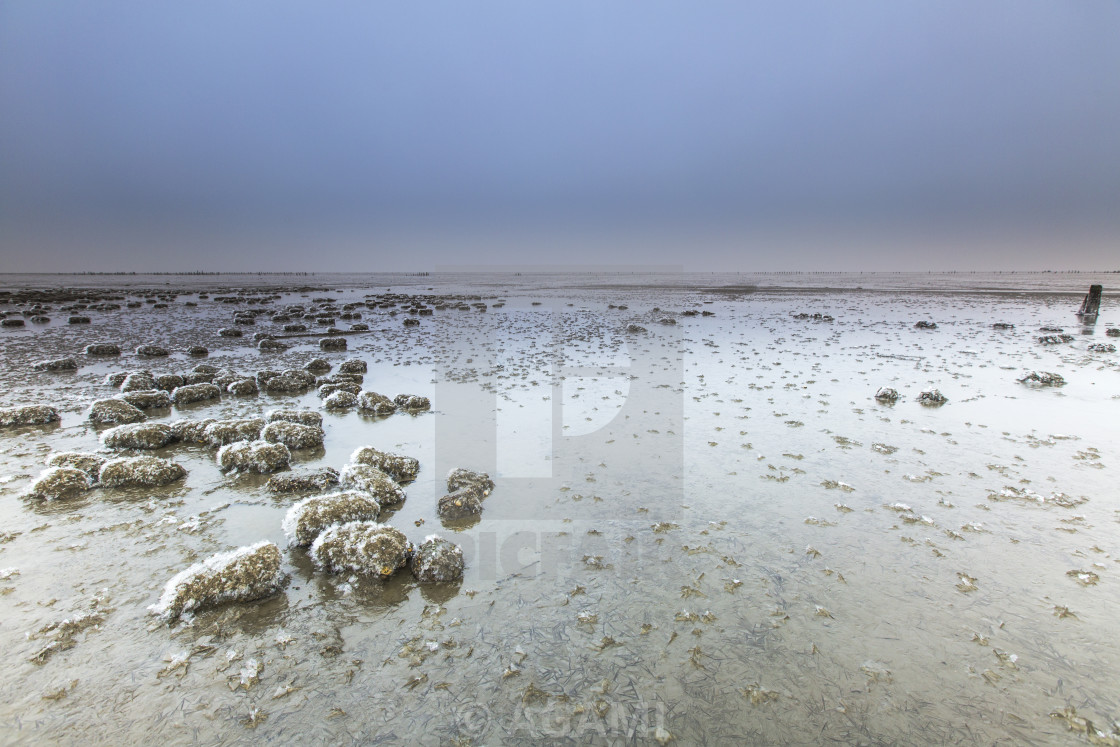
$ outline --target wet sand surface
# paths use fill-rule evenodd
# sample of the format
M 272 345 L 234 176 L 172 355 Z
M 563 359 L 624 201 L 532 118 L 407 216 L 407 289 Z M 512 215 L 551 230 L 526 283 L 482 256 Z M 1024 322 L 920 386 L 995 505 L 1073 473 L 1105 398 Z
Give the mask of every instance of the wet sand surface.
M 1108 287 L 1098 322 L 1083 325 L 1073 314 L 1093 278 L 1086 275 L 524 275 L 348 276 L 0 276 L 0 312 L 26 323 L 0 329 L 0 406 L 50 405 L 61 423 L 0 428 L 0 643 L 6 653 L 0 721 L 4 743 L 109 742 L 240 743 L 264 739 L 425 744 L 682 743 L 1120 744 L 1120 493 L 1113 474 L 1120 456 L 1120 359 L 1106 330 L 1120 325 Z M 292 468 L 343 467 L 362 445 L 416 457 L 421 469 L 401 505 L 380 515 L 416 545 L 434 533 L 461 545 L 467 562 L 462 583 L 418 583 L 406 567 L 385 581 L 318 570 L 305 549 L 289 548 L 280 522 L 302 494 L 271 494 L 266 475 L 222 473 L 209 445 L 175 443 L 147 452 L 105 448 L 87 414 L 92 401 L 121 394 L 104 379 L 120 370 L 184 374 L 201 363 L 242 373 L 297 368 L 317 358 L 365 361 L 363 390 L 430 397 L 432 410 L 372 417 L 353 409 L 326 410 L 316 391 L 236 395 L 146 412 L 147 422 L 260 416 L 274 408 L 313 409 L 323 414 L 323 447 L 292 450 Z M 287 582 L 274 597 L 197 611 L 169 624 L 148 612 L 172 575 L 209 556 L 265 540 L 280 545 Z M 156 455 L 182 464 L 187 477 L 162 488 L 100 487 L 53 501 L 25 496 L 53 452 Z M 489 471 L 496 484 L 478 521 L 442 521 L 435 509 L 449 468 Z M 1058 373 L 1065 386 L 1028 386 L 1017 380 L 1032 370 Z M 35 371 L 37 361 L 75 357 L 77 371 Z M 332 325 L 349 349 L 324 353 L 318 344 Z M 290 349 L 258 351 L 253 333 L 273 333 Z M 116 343 L 121 356 L 86 357 L 86 344 Z M 919 404 L 918 393 L 937 388 L 948 400 L 937 408 Z M 166 347 L 167 357 L 138 357 L 143 343 Z M 880 386 L 898 390 L 894 403 L 875 400 Z M 252 324 L 235 325 L 235 315 L 263 309 Z M 1071 341 L 1042 345 L 1038 337 L 1062 334 Z

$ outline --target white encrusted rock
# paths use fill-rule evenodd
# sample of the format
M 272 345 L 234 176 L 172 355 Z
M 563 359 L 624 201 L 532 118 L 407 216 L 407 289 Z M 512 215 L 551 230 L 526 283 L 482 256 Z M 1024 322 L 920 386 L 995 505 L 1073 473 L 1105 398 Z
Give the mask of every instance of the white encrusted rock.
M 290 451 L 282 444 L 259 441 L 239 441 L 225 445 L 217 452 L 216 459 L 223 471 L 234 470 L 267 474 L 287 467 L 291 459 Z
M 214 447 L 222 446 L 239 441 L 248 441 L 257 440 L 264 425 L 264 421 L 259 418 L 246 418 L 242 419 L 234 419 L 218 420 L 205 427 L 204 433 L 207 443 Z
M 179 573 L 169 580 L 158 602 L 148 610 L 170 621 L 184 613 L 229 602 L 245 602 L 267 597 L 279 591 L 285 580 L 281 567 L 281 554 L 279 548 L 271 542 L 263 541 L 253 545 L 214 555 Z
M 303 424 L 285 421 L 276 421 L 265 426 L 261 433 L 261 438 L 271 443 L 282 443 L 290 449 L 304 449 L 322 446 L 325 435 L 323 429 L 317 426 Z
M 282 525 L 290 546 L 310 546 L 327 527 L 357 521 L 376 521 L 380 512 L 380 504 L 369 494 L 358 491 L 345 491 L 310 497 L 296 503 L 288 510 Z
M 398 408 L 406 411 L 415 412 L 430 409 L 431 406 L 429 398 L 418 395 L 400 394 L 394 398 L 394 402 Z
M 396 528 L 370 521 L 357 521 L 331 526 L 319 534 L 311 547 L 310 554 L 317 566 L 333 573 L 353 573 L 385 579 L 407 563 L 412 549 L 405 535 Z
M 99 482 L 104 487 L 157 487 L 169 484 L 185 477 L 187 473 L 182 466 L 169 460 L 150 456 L 141 456 L 137 457 L 127 457 L 109 460 L 102 466 L 99 475 Z
M 324 399 L 324 408 L 331 410 L 337 410 L 353 408 L 358 405 L 358 399 L 356 395 L 347 391 L 336 391 Z
M 461 547 L 436 535 L 429 535 L 413 552 L 410 559 L 410 568 L 416 579 L 422 582 L 449 582 L 461 580 L 464 568 L 464 559 Z
M 146 420 L 146 415 L 138 408 L 122 400 L 114 398 L 93 401 L 88 416 L 89 421 L 96 424 L 123 424 L 140 422 Z
M 275 493 L 321 492 L 339 485 L 339 472 L 331 467 L 323 467 L 315 470 L 300 472 L 290 472 L 274 476 L 269 479 L 266 486 L 269 491 Z
M 49 406 L 36 405 L 0 408 L 0 427 L 27 425 L 40 425 L 59 422 L 60 417 L 57 411 Z M 140 417 L 144 417 L 142 412 Z
M 275 409 L 266 413 L 265 420 L 269 423 L 281 421 L 321 427 L 322 423 L 322 415 L 314 410 L 282 409 Z
M 173 437 L 176 441 L 191 444 L 204 444 L 209 443 L 205 434 L 205 428 L 218 421 L 212 418 L 199 420 L 183 419 L 172 422 L 170 426 Z
M 96 482 L 101 468 L 108 458 L 96 453 L 70 452 L 58 452 L 51 455 L 46 462 L 49 467 L 67 467 L 84 471 L 92 482 Z
M 388 475 L 398 482 L 405 482 L 415 480 L 419 471 L 420 463 L 416 458 L 381 451 L 371 446 L 365 446 L 357 449 L 351 456 L 350 461 L 355 464 L 363 464 L 375 467 Z
M 472 487 L 477 489 L 484 498 L 494 489 L 494 482 L 487 473 L 477 472 L 463 468 L 455 468 L 450 471 L 447 478 L 447 488 L 449 492 L 454 492 L 466 487 Z
M 73 467 L 58 466 L 45 469 L 29 488 L 27 493 L 29 497 L 51 500 L 69 497 L 88 491 L 92 486 L 87 472 Z
M 340 474 L 340 485 L 345 489 L 356 490 L 370 494 L 383 506 L 395 505 L 404 501 L 406 496 L 404 491 L 389 475 L 373 466 L 361 464 L 349 464 L 344 467 Z
M 358 395 L 358 407 L 360 411 L 381 416 L 389 415 L 395 412 L 397 407 L 393 402 L 383 395 L 370 391 L 366 391 Z
M 210 383 L 199 383 L 179 386 L 173 389 L 171 393 L 171 401 L 175 404 L 180 406 L 196 402 L 220 399 L 221 391 L 217 385 Z
M 115 449 L 158 449 L 173 441 L 173 430 L 166 424 L 149 422 L 119 425 L 102 433 L 101 442 L 105 447 Z
M 918 396 L 917 401 L 924 406 L 939 406 L 944 404 L 949 400 L 937 389 L 923 390 Z

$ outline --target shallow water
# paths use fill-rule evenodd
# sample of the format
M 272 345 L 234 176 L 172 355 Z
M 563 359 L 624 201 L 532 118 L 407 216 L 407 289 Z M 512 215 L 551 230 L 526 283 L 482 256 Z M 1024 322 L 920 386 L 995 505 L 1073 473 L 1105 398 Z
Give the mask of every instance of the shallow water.
M 1120 455 L 1119 354 L 1086 351 L 1120 321 L 1107 292 L 1098 323 L 1083 327 L 1073 315 L 1092 275 L 822 275 L 529 274 L 525 275 L 0 277 L 3 289 L 81 287 L 140 301 L 145 291 L 179 294 L 166 307 L 92 311 L 90 325 L 69 325 L 55 301 L 47 324 L 0 330 L 0 406 L 51 403 L 63 414 L 62 425 L 0 430 L 1 593 L 0 640 L 7 655 L 0 719 L 4 742 L 167 740 L 206 743 L 291 739 L 479 744 L 550 742 L 648 743 L 667 734 L 680 743 L 1086 743 L 1119 739 L 1120 494 L 1111 475 Z M 366 360 L 365 389 L 432 397 L 433 412 L 377 418 L 324 411 L 325 448 L 295 453 L 294 466 L 343 466 L 356 447 L 369 445 L 419 458 L 422 469 L 399 510 L 382 517 L 417 542 L 436 532 L 464 546 L 468 568 L 462 584 L 418 585 L 405 570 L 385 584 L 317 572 L 303 550 L 285 550 L 288 587 L 273 599 L 205 611 L 168 627 L 146 612 L 171 575 L 208 555 L 268 538 L 284 547 L 281 518 L 298 496 L 270 496 L 260 476 L 226 477 L 206 447 L 174 445 L 156 451 L 188 468 L 186 481 L 159 490 L 97 489 L 79 498 L 43 503 L 20 497 L 52 452 L 100 448 L 84 413 L 92 400 L 116 393 L 101 382 L 110 371 L 185 372 L 200 362 L 182 354 L 193 343 L 210 347 L 207 363 L 246 372 L 299 366 L 313 357 Z M 340 306 L 389 289 L 402 294 L 485 297 L 486 313 L 447 308 L 408 328 L 387 309 L 359 309 L 371 332 L 350 335 L 346 353 L 320 353 L 314 336 L 285 353 L 258 353 L 249 336 L 279 327 L 263 315 L 241 340 L 217 336 L 247 304 L 217 304 L 214 295 L 278 296 L 266 309 L 333 297 Z M 447 470 L 458 465 L 489 471 L 498 482 L 478 523 L 444 526 L 434 511 Z M 259 414 L 276 406 L 322 407 L 314 390 L 302 395 L 236 397 L 148 414 L 152 421 Z M 1061 373 L 1065 387 L 1032 389 L 1015 380 L 1031 369 Z M 70 355 L 82 359 L 77 373 L 34 372 L 33 362 Z M 83 345 L 115 341 L 127 352 L 119 359 L 84 360 Z M 1035 343 L 1039 326 L 1061 326 L 1075 341 L 1052 347 Z M 126 351 L 149 341 L 172 349 L 169 359 L 139 359 Z M 914 398 L 934 386 L 949 398 L 942 408 L 922 407 Z M 43 629 L 92 611 L 69 635 Z M 880 385 L 900 391 L 894 406 L 872 398 Z M 1071 707 L 1093 730 L 1054 714 Z M 830 314 L 833 322 L 794 318 L 799 312 Z M 1098 581 L 1085 586 L 1069 571 L 1090 571 Z

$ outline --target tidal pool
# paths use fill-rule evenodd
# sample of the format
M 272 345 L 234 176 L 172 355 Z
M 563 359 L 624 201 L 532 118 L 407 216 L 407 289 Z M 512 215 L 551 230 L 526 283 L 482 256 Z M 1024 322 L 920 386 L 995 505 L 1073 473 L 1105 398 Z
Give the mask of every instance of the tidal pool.
M 0 736 L 5 743 L 166 741 L 207 744 L 286 740 L 445 744 L 670 743 L 1120 744 L 1120 491 L 1113 476 L 1120 454 L 1120 356 L 1088 349 L 1120 324 L 1109 289 L 1096 324 L 1073 316 L 1093 276 L 1037 274 L 946 275 L 436 274 L 425 276 L 0 276 L 0 312 L 27 323 L 0 329 L 0 406 L 49 405 L 60 411 L 61 423 L 0 428 L 0 643 L 5 651 Z M 245 374 L 299 367 L 317 358 L 365 361 L 364 390 L 428 397 L 431 410 L 377 417 L 324 407 L 316 391 L 234 395 L 146 412 L 148 422 L 261 416 L 278 407 L 322 412 L 324 445 L 292 451 L 292 469 L 343 467 L 363 445 L 417 458 L 421 468 L 403 503 L 380 515 L 417 545 L 434 533 L 461 545 L 467 564 L 462 583 L 418 583 L 405 568 L 385 582 L 319 571 L 304 548 L 289 548 L 281 525 L 288 507 L 308 494 L 270 493 L 266 475 L 222 473 L 208 445 L 176 443 L 145 452 L 104 448 L 86 414 L 92 401 L 121 394 L 104 379 L 122 370 L 185 374 L 201 362 Z M 286 586 L 268 599 L 202 610 L 169 624 L 148 612 L 170 577 L 201 559 L 266 539 L 282 547 Z M 187 478 L 161 488 L 99 488 L 50 502 L 24 496 L 53 452 L 163 456 L 186 467 Z M 442 521 L 435 509 L 449 469 L 460 466 L 488 472 L 496 481 L 478 520 Z M 262 353 L 252 338 L 261 331 L 281 337 L 288 350 Z M 1060 374 L 1061 387 L 1019 383 L 1030 370 Z M 75 357 L 78 370 L 35 370 L 37 361 Z M 319 349 L 330 325 L 348 342 L 345 352 Z M 85 356 L 86 344 L 118 344 L 121 356 Z M 1041 345 L 1042 327 L 1061 328 L 1072 342 Z M 146 343 L 169 349 L 166 357 L 138 357 L 133 351 Z M 930 388 L 948 399 L 934 408 L 917 401 Z M 880 386 L 899 392 L 893 404 L 874 399 Z M 252 324 L 235 325 L 235 316 L 262 309 Z

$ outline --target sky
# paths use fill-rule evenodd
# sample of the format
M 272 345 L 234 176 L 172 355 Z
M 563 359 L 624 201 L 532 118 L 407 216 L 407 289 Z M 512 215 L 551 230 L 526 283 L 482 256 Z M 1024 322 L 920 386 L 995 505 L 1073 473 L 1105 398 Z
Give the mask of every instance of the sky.
M 1116 269 L 1120 265 L 1120 4 L 1112 0 L 665 1 L 659 0 L 284 1 L 0 0 L 0 272 L 230 270 L 408 271 L 477 264 L 679 264 L 694 270 Z

